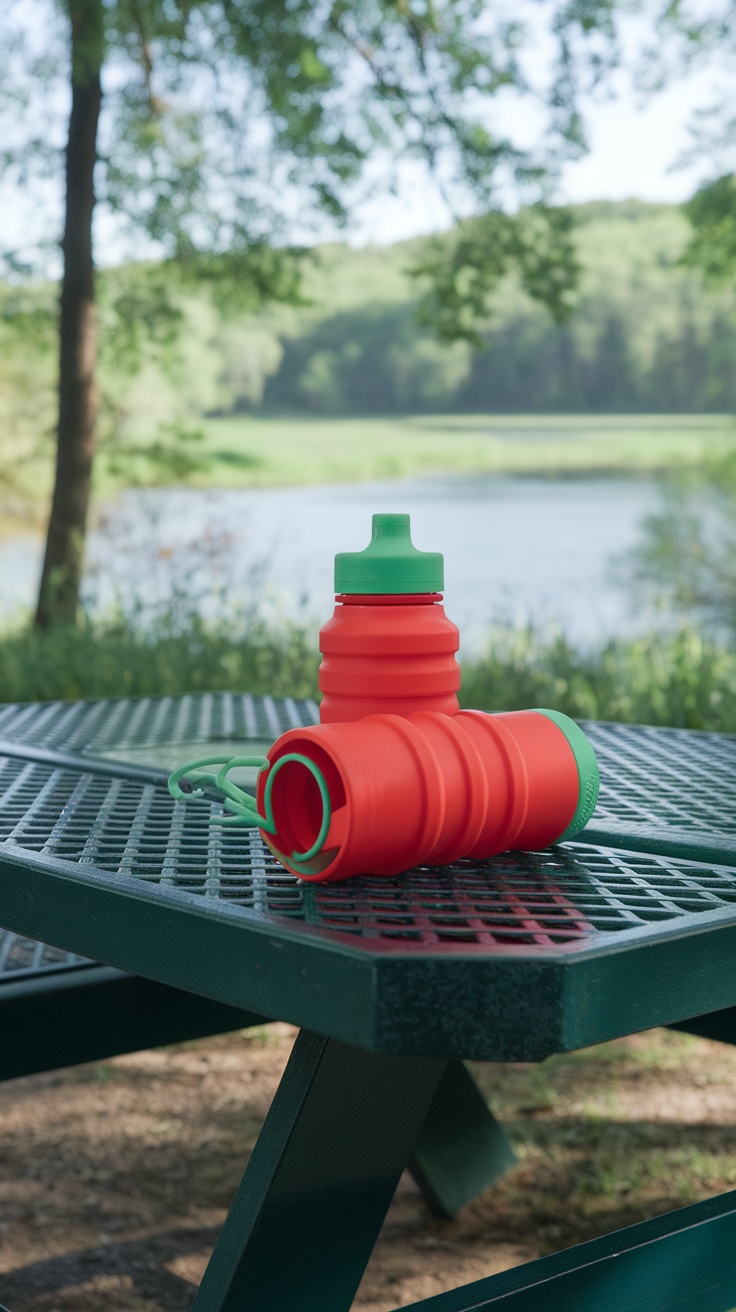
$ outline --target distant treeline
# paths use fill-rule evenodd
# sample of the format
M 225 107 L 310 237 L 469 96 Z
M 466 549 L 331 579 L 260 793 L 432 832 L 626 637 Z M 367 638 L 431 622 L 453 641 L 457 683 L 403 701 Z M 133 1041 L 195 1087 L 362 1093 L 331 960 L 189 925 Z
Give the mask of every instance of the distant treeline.
M 321 316 L 294 335 L 283 335 L 281 364 L 265 383 L 262 403 L 265 408 L 365 414 L 443 410 L 502 412 L 736 411 L 736 290 L 715 292 L 704 287 L 701 277 L 678 263 L 689 229 L 677 208 L 629 203 L 587 205 L 578 209 L 579 241 L 584 270 L 577 313 L 569 323 L 559 327 L 512 284 L 500 289 L 495 317 L 485 333 L 485 348 L 475 353 L 463 344 L 444 348 L 418 325 L 410 298 L 389 305 L 373 301 Z M 350 277 L 350 258 L 344 254 L 343 277 Z
M 156 282 L 156 266 L 134 266 L 101 274 L 101 344 L 102 438 L 114 442 L 149 443 L 202 415 L 273 412 L 320 415 L 383 415 L 430 412 L 736 412 L 736 289 L 709 290 L 701 275 L 680 263 L 691 230 L 680 208 L 629 202 L 578 206 L 577 242 L 583 271 L 576 314 L 560 327 L 509 278 L 499 286 L 479 352 L 462 342 L 444 346 L 416 318 L 420 288 L 407 271 L 422 255 L 424 238 L 386 248 L 330 245 L 311 251 L 305 261 L 304 304 L 268 306 L 257 313 L 237 313 L 237 287 L 231 309 L 218 308 L 205 289 L 188 289 L 178 302 L 176 341 L 169 345 L 141 290 Z M 12 288 L 0 289 L 0 467 L 4 451 L 11 471 L 24 444 L 30 453 L 40 433 L 52 430 L 56 356 L 53 340 L 55 288 L 38 291 L 39 313 L 31 296 L 24 339 L 4 326 L 18 295 Z M 114 333 L 106 305 L 115 295 L 140 307 L 136 328 Z
M 462 348 L 448 353 L 417 329 L 411 307 L 358 310 L 325 318 L 303 337 L 285 341 L 281 367 L 265 382 L 263 407 L 277 410 L 369 414 L 447 410 L 470 412 L 730 412 L 736 410 L 736 316 L 715 312 L 705 331 L 685 309 L 671 331 L 658 337 L 650 359 L 641 360 L 630 321 L 618 308 L 601 306 L 594 325 L 583 311 L 575 325 L 557 326 L 535 314 L 518 314 L 486 334 L 486 348 L 474 355 Z

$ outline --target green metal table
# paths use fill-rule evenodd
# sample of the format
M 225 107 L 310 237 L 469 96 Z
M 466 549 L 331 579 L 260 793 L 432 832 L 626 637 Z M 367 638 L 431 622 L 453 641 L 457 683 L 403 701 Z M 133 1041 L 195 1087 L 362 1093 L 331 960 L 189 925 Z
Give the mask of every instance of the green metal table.
M 307 713 L 295 703 L 270 703 L 278 724 L 240 723 L 253 701 L 224 693 L 190 705 L 180 698 L 118 703 L 117 733 L 110 735 L 102 705 L 0 710 L 0 924 L 8 930 L 224 1004 L 301 1026 L 301 1033 L 195 1301 L 196 1312 L 335 1311 L 349 1307 L 399 1177 L 452 1059 L 533 1060 L 660 1024 L 678 1024 L 736 1007 L 736 862 L 728 861 L 733 842 L 736 739 L 616 726 L 587 726 L 600 757 L 604 784 L 595 837 L 546 851 L 326 886 L 302 885 L 277 865 L 256 834 L 209 826 L 210 802 L 172 803 L 158 771 L 98 756 L 144 748 L 146 735 L 173 714 L 179 745 L 269 737 Z M 426 1309 L 691 1308 L 725 1312 L 736 1304 L 736 1265 L 729 1256 L 736 1230 L 733 1195 L 727 1195 L 427 1302 Z M 189 722 L 189 714 L 209 717 L 207 732 Z

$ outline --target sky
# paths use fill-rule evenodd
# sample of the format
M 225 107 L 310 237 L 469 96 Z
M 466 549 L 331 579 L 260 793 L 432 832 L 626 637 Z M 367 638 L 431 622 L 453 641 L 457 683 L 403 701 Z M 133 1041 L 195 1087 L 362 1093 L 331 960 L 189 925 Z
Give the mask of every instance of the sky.
M 699 158 L 685 167 L 675 167 L 690 141 L 688 126 L 696 110 L 710 104 L 717 81 L 713 70 L 702 70 L 640 104 L 628 78 L 621 76 L 614 85 L 615 95 L 601 103 L 586 102 L 586 120 L 590 150 L 585 157 L 564 166 L 558 200 L 575 204 L 600 199 L 621 200 L 633 198 L 651 202 L 679 203 L 689 198 L 701 183 L 712 179 L 714 166 L 710 158 Z M 418 167 L 404 169 L 402 193 L 397 197 L 382 197 L 364 206 L 347 235 L 352 245 L 383 244 L 446 227 L 450 216 L 433 188 Z
M 641 104 L 635 91 L 633 73 L 643 31 L 640 19 L 625 18 L 622 29 L 626 49 L 622 68 L 608 84 L 605 99 L 598 103 L 583 101 L 590 150 L 586 156 L 564 166 L 557 200 L 575 203 L 604 199 L 619 200 L 634 197 L 644 201 L 677 203 L 689 198 L 701 183 L 718 175 L 712 159 L 704 156 L 684 167 L 674 167 L 688 144 L 688 126 L 695 110 L 710 104 L 729 71 L 709 64 Z M 385 244 L 449 227 L 453 220 L 436 187 L 417 160 L 400 166 L 398 195 L 388 195 L 382 186 L 381 160 L 372 165 L 376 196 L 355 210 L 348 228 L 339 233 L 328 225 L 301 233 L 298 223 L 290 235 L 295 241 L 346 240 L 352 245 Z M 53 230 L 60 221 L 60 195 L 9 196 L 6 190 L 0 196 L 0 224 L 3 244 L 22 243 L 48 213 L 54 213 Z M 523 145 L 539 140 L 542 120 L 528 101 L 503 104 L 501 98 L 493 103 L 494 127 Z M 96 219 L 97 258 L 101 264 L 115 263 L 129 255 L 119 243 L 115 222 L 99 207 Z M 532 22 L 531 60 L 542 80 L 549 67 L 549 37 Z M 521 9 L 531 0 L 516 0 Z M 37 11 L 30 5 L 28 16 Z

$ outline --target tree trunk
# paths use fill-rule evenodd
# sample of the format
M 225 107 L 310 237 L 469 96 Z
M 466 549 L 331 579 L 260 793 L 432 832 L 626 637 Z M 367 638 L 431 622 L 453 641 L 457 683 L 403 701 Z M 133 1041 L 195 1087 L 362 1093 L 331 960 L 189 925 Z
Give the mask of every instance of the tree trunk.
M 97 337 L 92 236 L 92 221 L 95 202 L 94 171 L 97 154 L 97 132 L 101 101 L 101 72 L 104 42 L 104 16 L 102 0 L 68 0 L 71 34 L 72 99 L 66 153 L 66 194 L 59 324 L 59 396 L 56 473 L 35 625 L 44 629 L 53 623 L 74 622 L 77 614 L 83 560 L 98 406 L 96 378 Z

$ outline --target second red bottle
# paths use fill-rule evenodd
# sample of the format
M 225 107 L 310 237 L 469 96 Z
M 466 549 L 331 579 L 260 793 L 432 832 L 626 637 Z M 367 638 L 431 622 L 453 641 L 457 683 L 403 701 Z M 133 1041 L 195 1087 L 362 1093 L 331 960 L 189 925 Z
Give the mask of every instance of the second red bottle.
M 461 677 L 456 655 L 459 645 L 459 629 L 446 617 L 442 603 L 444 575 L 442 554 L 418 551 L 411 542 L 409 516 L 405 514 L 373 515 L 371 544 L 362 552 L 337 554 L 335 562 L 335 614 L 320 630 L 320 650 L 323 656 L 318 681 L 323 696 L 319 715 L 323 723 L 353 721 L 371 714 L 388 712 L 405 716 L 427 710 L 453 715 L 459 710 L 457 695 Z

